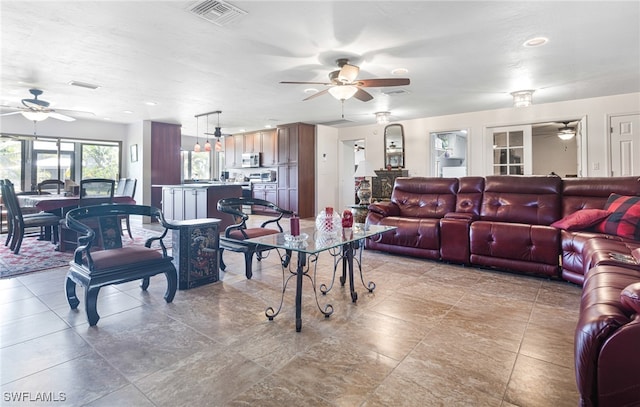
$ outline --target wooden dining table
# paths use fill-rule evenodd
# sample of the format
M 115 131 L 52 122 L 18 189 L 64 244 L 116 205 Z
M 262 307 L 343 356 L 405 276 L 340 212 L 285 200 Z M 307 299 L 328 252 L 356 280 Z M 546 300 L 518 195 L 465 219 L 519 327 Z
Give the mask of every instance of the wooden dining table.
M 17 196 L 18 200 L 20 206 L 25 208 L 29 207 L 33 207 L 41 211 L 55 211 L 62 208 L 66 208 L 78 206 L 80 200 L 79 196 L 66 196 L 62 194 L 51 194 L 49 195 L 29 195 Z M 131 196 L 114 196 L 112 200 L 113 203 L 128 204 L 135 204 L 136 202 Z M 102 202 L 105 198 L 95 198 L 97 202 Z M 93 198 L 84 198 L 85 203 Z

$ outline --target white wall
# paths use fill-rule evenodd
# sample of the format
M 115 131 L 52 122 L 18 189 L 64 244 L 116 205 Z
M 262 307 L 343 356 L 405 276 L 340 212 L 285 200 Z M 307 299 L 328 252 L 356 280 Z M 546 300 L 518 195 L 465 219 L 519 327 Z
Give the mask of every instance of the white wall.
M 316 183 L 315 187 L 316 201 L 316 208 L 315 213 L 320 212 L 319 208 L 332 207 L 340 209 L 338 200 L 340 183 L 336 181 L 342 177 L 338 171 L 339 166 L 338 141 L 338 129 L 326 126 L 318 125 L 316 128 Z

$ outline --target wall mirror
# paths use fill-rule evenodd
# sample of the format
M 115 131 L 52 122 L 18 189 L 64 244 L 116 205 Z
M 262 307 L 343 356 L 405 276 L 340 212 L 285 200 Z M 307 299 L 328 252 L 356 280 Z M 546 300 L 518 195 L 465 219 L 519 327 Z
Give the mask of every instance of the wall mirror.
M 385 155 L 385 167 L 400 168 L 404 167 L 404 137 L 403 126 L 399 124 L 386 125 L 384 133 Z

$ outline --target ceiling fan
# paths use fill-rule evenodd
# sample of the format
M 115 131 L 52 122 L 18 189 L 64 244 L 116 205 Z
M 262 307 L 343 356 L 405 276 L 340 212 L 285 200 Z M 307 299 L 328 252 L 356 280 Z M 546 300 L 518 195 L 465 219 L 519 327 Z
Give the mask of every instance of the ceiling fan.
M 572 122 L 568 121 L 565 121 L 561 122 L 564 126 L 558 129 L 558 131 L 557 135 L 560 139 L 565 141 L 571 139 L 575 136 L 576 132 L 575 127 L 571 127 L 567 126 Z
M 29 89 L 29 91 L 33 97 L 31 98 L 26 98 L 21 100 L 23 106 L 16 107 L 6 106 L 1 106 L 19 110 L 19 111 L 2 114 L 1 116 L 5 116 L 17 114 L 21 114 L 26 118 L 33 121 L 41 121 L 50 117 L 56 119 L 70 122 L 76 119 L 60 112 L 72 113 L 81 113 L 94 115 L 92 114 L 94 113 L 73 111 L 74 110 L 54 109 L 49 107 L 50 103 L 44 100 L 38 98 L 38 96 L 42 95 L 43 91 L 39 89 Z
M 359 73 L 360 68 L 358 66 L 349 64 L 349 60 L 345 58 L 336 59 L 336 63 L 340 69 L 329 72 L 329 82 L 284 81 L 279 82 L 282 84 L 310 84 L 330 86 L 330 87 L 318 92 L 304 99 L 304 101 L 318 97 L 324 94 L 329 93 L 337 99 L 343 101 L 352 97 L 365 102 L 373 99 L 373 96 L 362 88 L 373 87 L 379 87 L 400 86 L 409 85 L 411 81 L 407 78 L 389 78 L 367 79 L 356 79 Z

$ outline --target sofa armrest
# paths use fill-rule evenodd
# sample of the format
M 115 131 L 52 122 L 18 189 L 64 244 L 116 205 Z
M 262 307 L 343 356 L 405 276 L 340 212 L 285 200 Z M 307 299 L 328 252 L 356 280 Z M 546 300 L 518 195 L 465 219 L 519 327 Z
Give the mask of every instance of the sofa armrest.
M 640 281 L 629 285 L 623 289 L 620 296 L 621 304 L 624 310 L 633 313 L 640 314 Z
M 457 212 L 449 212 L 451 213 L 447 213 L 444 217 L 446 219 L 454 219 L 470 221 L 474 221 L 479 219 L 479 216 L 475 214 L 471 213 Z
M 395 203 L 391 202 L 375 202 L 377 203 L 372 203 L 368 206 L 369 211 L 380 215 L 383 217 L 394 216 L 400 216 L 400 209 Z

